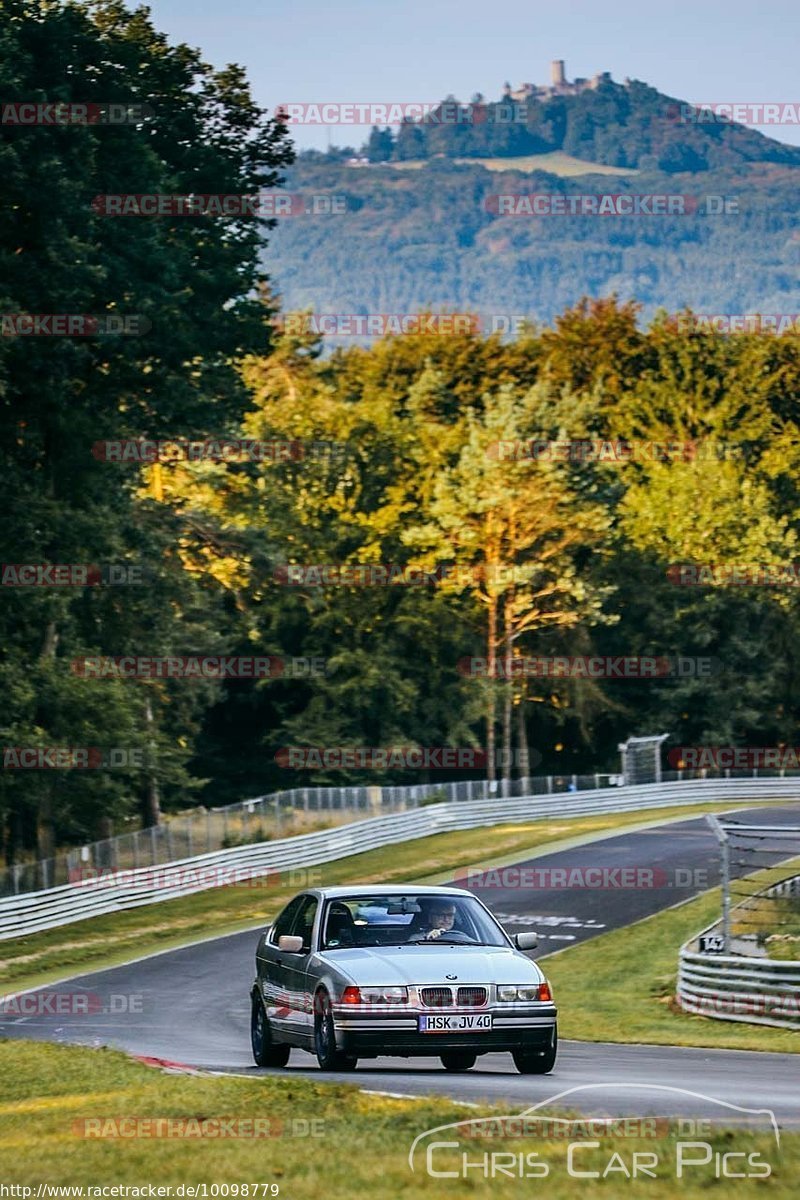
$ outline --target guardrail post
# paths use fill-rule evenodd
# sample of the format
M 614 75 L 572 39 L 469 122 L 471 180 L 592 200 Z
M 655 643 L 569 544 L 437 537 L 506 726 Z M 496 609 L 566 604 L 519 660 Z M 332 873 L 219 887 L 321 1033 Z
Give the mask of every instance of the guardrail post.
M 730 851 L 728 839 L 726 835 L 721 844 L 722 903 L 722 932 L 725 954 L 729 953 L 730 948 Z
M 720 847 L 722 902 L 722 933 L 724 949 L 724 953 L 729 953 L 730 943 L 730 853 L 728 834 L 714 814 L 706 814 L 706 821 L 717 837 Z

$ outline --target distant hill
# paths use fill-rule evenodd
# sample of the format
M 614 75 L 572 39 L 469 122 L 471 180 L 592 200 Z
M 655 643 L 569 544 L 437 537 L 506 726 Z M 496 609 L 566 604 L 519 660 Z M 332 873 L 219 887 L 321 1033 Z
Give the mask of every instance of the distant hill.
M 596 81 L 573 94 L 559 94 L 552 89 L 539 89 L 544 95 L 531 94 L 515 100 L 513 93 L 490 103 L 478 98 L 460 110 L 468 119 L 459 119 L 456 98 L 450 97 L 423 119 L 406 121 L 395 136 L 372 137 L 363 150 L 372 161 L 399 161 L 443 157 L 509 158 L 560 151 L 575 157 L 615 167 L 639 168 L 670 173 L 697 172 L 732 167 L 749 161 L 800 165 L 800 147 L 787 146 L 754 130 L 720 118 L 713 120 L 687 120 L 687 104 L 636 80 L 620 84 L 604 76 L 597 76 Z
M 272 232 L 265 265 L 287 309 L 342 314 L 403 313 L 427 310 L 521 315 L 546 323 L 583 294 L 640 300 L 646 319 L 660 308 L 675 311 L 687 305 L 701 313 L 797 312 L 800 238 L 797 228 L 800 148 L 784 145 L 744 127 L 723 123 L 680 123 L 680 102 L 636 81 L 620 85 L 600 77 L 578 94 L 527 99 L 528 124 L 515 129 L 487 119 L 470 124 L 406 123 L 395 138 L 374 129 L 366 149 L 389 160 L 371 163 L 352 149 L 302 153 L 288 175 L 286 189 L 306 195 L 336 195 L 341 212 L 280 220 Z M 699 198 L 685 215 L 508 215 L 496 201 L 498 193 L 527 194 L 536 192 L 567 200 L 578 195 L 665 193 Z

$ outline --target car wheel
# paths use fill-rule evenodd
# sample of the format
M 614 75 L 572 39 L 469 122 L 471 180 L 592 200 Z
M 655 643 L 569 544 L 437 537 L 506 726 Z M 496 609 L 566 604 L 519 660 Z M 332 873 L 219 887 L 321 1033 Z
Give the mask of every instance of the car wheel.
M 315 1049 L 320 1069 L 327 1071 L 342 1071 L 356 1069 L 357 1058 L 346 1055 L 337 1049 L 336 1044 L 334 1020 L 329 998 L 326 993 L 320 993 L 315 1008 Z
M 545 1074 L 550 1072 L 554 1067 L 557 1055 L 557 1031 L 554 1031 L 552 1045 L 543 1052 L 532 1051 L 514 1051 L 512 1055 L 517 1070 L 523 1074 Z
M 251 999 L 251 1042 L 254 1061 L 260 1067 L 284 1067 L 289 1060 L 291 1048 L 287 1045 L 273 1042 L 272 1033 L 262 1000 L 258 992 L 254 990 Z
M 465 1071 L 470 1069 L 474 1066 L 478 1056 L 474 1053 L 458 1051 L 452 1051 L 441 1055 L 441 1061 L 445 1070 L 452 1071 Z

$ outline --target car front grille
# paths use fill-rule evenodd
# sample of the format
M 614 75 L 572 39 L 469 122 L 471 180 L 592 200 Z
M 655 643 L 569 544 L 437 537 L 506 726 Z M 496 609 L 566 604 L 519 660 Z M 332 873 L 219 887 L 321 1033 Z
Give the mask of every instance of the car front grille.
M 452 1007 L 454 1003 L 453 993 L 454 988 L 444 987 L 424 987 L 420 989 L 420 996 L 423 1006 L 433 1008 L 441 1008 Z M 488 996 L 488 988 L 480 986 L 462 986 L 457 989 L 455 1003 L 460 1006 L 466 1006 L 473 1007 L 486 1005 Z
M 423 987 L 420 992 L 422 1004 L 427 1007 L 434 1007 L 439 1008 L 452 1006 L 453 1002 L 452 989 L 448 987 Z
M 487 1003 L 487 989 L 484 987 L 459 987 L 457 993 L 457 1002 L 459 1005 L 472 1006 L 481 1006 Z

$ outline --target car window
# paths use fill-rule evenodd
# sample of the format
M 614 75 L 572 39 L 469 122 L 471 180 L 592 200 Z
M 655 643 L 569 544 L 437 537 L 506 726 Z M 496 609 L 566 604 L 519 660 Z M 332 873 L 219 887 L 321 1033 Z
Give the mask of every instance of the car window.
M 279 937 L 290 934 L 294 920 L 301 905 L 309 897 L 299 896 L 291 900 L 287 906 L 279 916 L 273 925 L 270 937 L 272 943 L 277 944 Z
M 414 893 L 372 896 L 365 894 L 338 897 L 329 903 L 323 944 L 325 949 L 346 949 L 350 947 L 373 947 L 423 941 L 428 945 L 461 943 L 505 946 L 509 943 L 502 929 L 474 898 L 458 895 Z M 435 930 L 431 939 L 426 935 Z
M 310 950 L 313 926 L 318 904 L 317 898 L 311 896 L 301 897 L 302 902 L 297 911 L 290 931 L 292 935 L 302 937 L 304 948 Z

